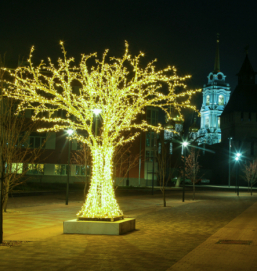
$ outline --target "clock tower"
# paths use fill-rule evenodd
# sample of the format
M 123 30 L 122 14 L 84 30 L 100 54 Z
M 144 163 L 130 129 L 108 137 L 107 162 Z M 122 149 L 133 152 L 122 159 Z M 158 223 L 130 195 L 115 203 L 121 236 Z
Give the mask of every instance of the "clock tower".
M 198 141 L 199 145 L 204 144 L 212 145 L 221 142 L 220 116 L 229 100 L 230 96 L 230 88 L 229 84 L 224 81 L 226 77 L 220 70 L 219 44 L 219 34 L 217 34 L 217 43 L 214 70 L 207 76 L 208 82 L 207 84 L 203 86 L 203 100 L 201 110 L 201 124 L 200 129 L 198 133 L 199 139 Z

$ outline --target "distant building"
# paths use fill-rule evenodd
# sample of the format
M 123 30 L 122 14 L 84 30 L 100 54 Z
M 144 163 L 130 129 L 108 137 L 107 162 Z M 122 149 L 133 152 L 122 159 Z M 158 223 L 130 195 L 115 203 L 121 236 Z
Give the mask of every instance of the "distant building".
M 232 146 L 238 151 L 243 152 L 244 156 L 248 156 L 250 158 L 256 157 L 257 151 L 257 86 L 255 82 L 255 77 L 256 73 L 253 69 L 248 57 L 247 53 L 241 68 L 238 74 L 238 84 L 233 92 L 229 101 L 226 107 L 221 116 L 222 141 L 226 141 L 230 138 L 232 138 Z
M 214 71 L 207 76 L 208 82 L 203 88 L 203 101 L 201 109 L 201 124 L 200 129 L 198 133 L 199 139 L 199 144 L 206 144 L 210 145 L 215 144 L 221 142 L 220 117 L 225 107 L 229 100 L 230 96 L 230 88 L 229 84 L 224 81 L 226 77 L 220 70 L 219 45 L 219 37 L 217 37 L 217 44 Z

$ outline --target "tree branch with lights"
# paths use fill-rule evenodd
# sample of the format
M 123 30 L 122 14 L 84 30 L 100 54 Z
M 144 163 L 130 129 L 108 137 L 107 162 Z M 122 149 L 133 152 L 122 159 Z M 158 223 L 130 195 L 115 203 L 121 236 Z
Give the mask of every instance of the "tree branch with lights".
M 54 124 L 49 128 L 42 128 L 38 131 L 56 131 L 70 129 L 86 132 L 86 136 L 78 133 L 73 133 L 72 138 L 87 144 L 91 151 L 92 163 L 92 171 L 91 184 L 87 198 L 78 216 L 82 218 L 91 218 L 102 219 L 120 217 L 122 213 L 115 199 L 112 176 L 113 166 L 113 153 L 118 146 L 132 141 L 143 131 L 152 130 L 158 133 L 162 128 L 161 123 L 156 126 L 148 124 L 145 120 L 139 121 L 138 115 L 145 114 L 146 108 L 150 106 L 161 108 L 170 119 L 168 107 L 172 105 L 180 112 L 182 108 L 197 109 L 190 104 L 192 95 L 201 90 L 186 90 L 185 80 L 191 76 L 179 77 L 176 73 L 175 67 L 167 67 L 166 69 L 157 71 L 154 64 L 157 60 L 151 61 L 144 69 L 140 65 L 140 59 L 144 56 L 143 52 L 133 58 L 129 53 L 129 48 L 126 41 L 125 46 L 125 52 L 122 58 L 111 57 L 107 60 L 108 49 L 105 51 L 101 60 L 97 59 L 96 53 L 88 55 L 82 55 L 80 63 L 76 66 L 73 58 L 68 58 L 62 41 L 61 46 L 63 53 L 63 59 L 59 58 L 56 67 L 48 57 L 48 66 L 42 61 L 36 68 L 32 62 L 33 46 L 28 60 L 30 66 L 17 68 L 14 72 L 7 70 L 14 80 L 7 82 L 9 86 L 4 89 L 5 95 L 20 100 L 17 113 L 26 109 L 33 109 L 32 120 L 41 120 Z M 95 119 L 94 113 L 96 109 L 100 113 L 101 123 L 101 129 L 98 133 L 93 130 Z M 57 117 L 58 110 L 66 111 L 66 118 Z M 183 92 L 176 94 L 175 90 L 178 86 L 184 88 Z M 162 89 L 163 84 L 169 88 L 166 94 Z M 91 58 L 95 58 L 95 65 L 90 64 Z M 73 86 L 78 84 L 79 90 L 75 91 Z

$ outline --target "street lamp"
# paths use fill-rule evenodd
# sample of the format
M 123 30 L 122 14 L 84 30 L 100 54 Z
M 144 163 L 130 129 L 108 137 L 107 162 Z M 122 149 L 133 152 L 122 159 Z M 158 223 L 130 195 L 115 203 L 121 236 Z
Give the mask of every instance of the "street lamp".
M 230 169 L 231 164 L 230 166 L 231 151 L 231 140 L 234 138 L 230 137 L 228 138 L 229 140 L 229 157 L 228 161 L 229 165 L 229 169 L 228 184 L 229 188 L 230 186 L 230 171 L 231 167 Z
M 66 194 L 66 205 L 68 205 L 68 200 L 69 190 L 69 186 L 70 170 L 70 150 L 71 140 L 69 140 L 68 143 L 68 166 L 67 179 Z M 67 133 L 70 137 L 74 132 L 72 129 L 68 129 L 67 132 Z
M 235 161 L 237 162 L 236 169 L 236 183 L 237 189 L 236 187 L 237 195 L 238 197 L 239 195 L 239 188 L 238 175 L 238 171 L 239 163 L 241 155 L 241 153 L 236 153 Z
M 185 157 L 186 151 L 185 153 L 186 147 L 187 147 L 189 143 L 185 141 L 182 143 L 182 154 L 184 157 L 184 171 L 183 169 L 184 173 L 184 176 L 183 187 L 182 202 L 184 202 L 185 196 L 185 177 L 186 179 L 185 174 Z

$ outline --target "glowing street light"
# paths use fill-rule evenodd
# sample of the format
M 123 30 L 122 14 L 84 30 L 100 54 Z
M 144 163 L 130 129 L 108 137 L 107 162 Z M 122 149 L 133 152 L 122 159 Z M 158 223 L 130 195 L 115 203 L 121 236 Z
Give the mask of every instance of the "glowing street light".
M 101 109 L 94 109 L 92 110 L 93 112 L 96 116 L 100 114 L 102 111 Z
M 74 132 L 74 130 L 70 129 L 68 129 L 67 132 L 70 137 Z
M 68 166 L 67 179 L 66 194 L 66 205 L 68 205 L 68 200 L 69 190 L 69 186 L 70 170 L 70 148 L 71 142 L 69 139 L 68 144 Z M 70 137 L 74 132 L 74 130 L 70 129 L 69 130 L 68 128 L 67 133 Z

